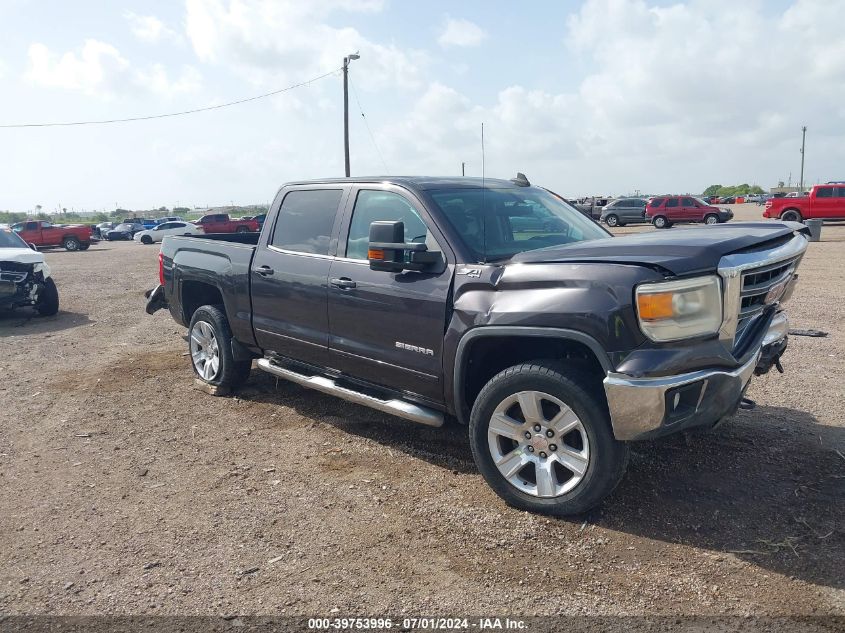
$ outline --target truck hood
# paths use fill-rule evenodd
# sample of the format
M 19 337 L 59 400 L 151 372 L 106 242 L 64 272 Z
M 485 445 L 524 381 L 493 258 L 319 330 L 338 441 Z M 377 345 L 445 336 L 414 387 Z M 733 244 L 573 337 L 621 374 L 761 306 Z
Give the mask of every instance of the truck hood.
M 791 236 L 797 232 L 808 232 L 802 224 L 787 222 L 748 222 L 729 225 L 655 231 L 597 240 L 587 241 L 524 252 L 514 256 L 511 261 L 515 263 L 560 263 L 593 262 L 658 266 L 676 275 L 715 271 L 720 259 L 725 255 Z
M 23 264 L 36 264 L 44 262 L 44 255 L 29 248 L 0 248 L 0 262 L 13 262 Z

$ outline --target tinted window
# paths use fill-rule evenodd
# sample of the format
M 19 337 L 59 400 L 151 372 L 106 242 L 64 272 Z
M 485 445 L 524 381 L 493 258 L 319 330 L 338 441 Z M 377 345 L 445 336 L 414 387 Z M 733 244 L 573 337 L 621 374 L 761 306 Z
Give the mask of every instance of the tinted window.
M 666 199 L 662 198 L 656 198 L 651 201 L 651 202 L 649 206 L 653 208 L 660 207 L 664 201 Z
M 668 208 L 673 207 L 678 207 L 679 205 L 679 199 L 677 198 L 669 198 L 666 203 L 666 207 Z
M 5 248 L 27 248 L 27 244 L 15 233 L 7 229 L 0 229 L 0 247 Z
M 696 206 L 695 202 L 692 198 L 688 197 L 684 197 L 682 200 L 682 203 L 684 207 L 694 207 Z
M 30 231 L 33 230 L 37 230 L 38 228 L 38 224 L 34 222 L 27 222 L 25 225 L 24 230 Z
M 845 187 L 837 187 L 836 190 L 835 197 L 845 197 Z
M 817 189 L 816 197 L 821 198 L 829 198 L 833 197 L 834 192 L 834 188 L 830 187 L 825 187 Z
M 279 248 L 297 252 L 327 255 L 336 214 L 342 195 L 342 189 L 332 189 L 330 190 L 305 190 L 289 192 L 285 197 L 275 224 L 271 245 Z
M 433 240 L 429 240 L 426 226 L 416 211 L 406 199 L 395 193 L 371 190 L 363 190 L 358 193 L 354 209 L 347 241 L 346 257 L 354 259 L 367 259 L 370 224 L 375 221 L 402 221 L 404 225 L 404 242 L 428 243 L 429 250 L 439 250 Z

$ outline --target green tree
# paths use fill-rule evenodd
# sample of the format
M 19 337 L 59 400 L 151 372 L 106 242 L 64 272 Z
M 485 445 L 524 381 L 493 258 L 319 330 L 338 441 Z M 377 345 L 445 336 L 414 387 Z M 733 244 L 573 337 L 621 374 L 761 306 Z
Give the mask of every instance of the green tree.
M 703 195 L 706 196 L 718 195 L 718 191 L 723 187 L 719 184 L 714 184 L 709 186 L 704 190 Z

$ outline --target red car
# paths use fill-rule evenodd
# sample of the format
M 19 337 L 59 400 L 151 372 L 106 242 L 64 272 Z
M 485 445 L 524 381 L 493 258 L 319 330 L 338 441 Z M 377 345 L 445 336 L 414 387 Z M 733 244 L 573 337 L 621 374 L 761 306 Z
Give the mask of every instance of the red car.
M 813 186 L 808 196 L 772 198 L 765 203 L 763 216 L 769 218 L 778 218 L 785 221 L 795 221 L 800 222 L 806 219 L 845 220 L 845 184 L 825 184 Z
M 714 224 L 726 222 L 733 218 L 733 212 L 727 209 L 723 209 L 709 205 L 700 199 L 689 196 L 659 196 L 652 199 L 648 204 L 646 211 L 647 216 L 656 228 L 668 228 L 677 223 L 697 223 Z
M 11 227 L 24 241 L 37 247 L 64 247 L 67 251 L 87 250 L 91 243 L 91 227 L 86 225 L 54 225 L 50 222 L 29 220 L 16 224 Z
M 253 219 L 247 220 L 232 220 L 228 214 L 210 214 L 202 217 L 194 223 L 201 226 L 205 233 L 233 233 L 256 232 L 260 230 L 259 222 Z

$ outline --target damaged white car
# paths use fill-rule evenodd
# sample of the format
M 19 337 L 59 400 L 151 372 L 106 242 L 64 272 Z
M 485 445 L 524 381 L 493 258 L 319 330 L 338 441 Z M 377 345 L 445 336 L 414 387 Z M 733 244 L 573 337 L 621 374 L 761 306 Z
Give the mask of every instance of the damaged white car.
M 59 308 L 58 292 L 54 281 L 50 275 L 50 270 L 44 259 L 44 255 L 30 246 L 14 232 L 8 229 L 0 229 L 0 310 L 10 310 L 24 306 L 32 306 L 43 316 L 55 315 Z

